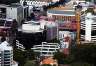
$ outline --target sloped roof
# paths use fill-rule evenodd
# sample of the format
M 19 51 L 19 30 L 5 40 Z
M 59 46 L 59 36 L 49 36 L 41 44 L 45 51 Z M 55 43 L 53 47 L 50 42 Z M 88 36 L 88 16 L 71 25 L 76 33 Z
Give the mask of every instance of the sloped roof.
M 52 64 L 56 63 L 56 59 L 55 61 L 52 57 L 51 57 L 44 59 L 42 62 L 42 64 Z

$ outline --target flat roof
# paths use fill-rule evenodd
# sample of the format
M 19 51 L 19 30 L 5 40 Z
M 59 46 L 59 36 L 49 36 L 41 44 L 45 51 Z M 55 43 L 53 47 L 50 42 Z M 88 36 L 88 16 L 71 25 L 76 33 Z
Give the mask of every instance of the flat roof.
M 57 10 L 48 10 L 48 13 L 57 14 L 61 14 L 66 16 L 67 14 L 67 16 L 70 15 L 75 15 L 75 11 L 69 11 L 65 10 L 67 11 Z
M 69 0 L 71 1 L 67 2 L 63 5 L 62 5 L 59 6 L 51 9 L 55 10 L 74 10 L 73 0 Z
M 0 8 L 5 8 L 9 6 L 10 5 L 0 4 Z
M 67 15 L 75 15 L 75 11 L 73 3 L 73 1 L 70 1 L 68 2 L 63 5 L 61 5 L 57 7 L 52 8 L 48 10 L 48 13 L 58 14 Z
M 61 7 L 61 5 L 57 7 L 51 8 L 53 10 L 74 10 L 73 6 L 74 8 L 74 6 L 70 4 L 71 5 L 62 5 Z
M 22 6 L 20 4 L 16 3 L 13 3 L 7 7 L 17 7 Z

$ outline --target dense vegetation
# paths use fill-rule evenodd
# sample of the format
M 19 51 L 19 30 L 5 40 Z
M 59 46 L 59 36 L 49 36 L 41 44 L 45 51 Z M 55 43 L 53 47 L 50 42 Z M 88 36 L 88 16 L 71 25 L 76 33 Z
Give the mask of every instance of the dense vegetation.
M 95 64 L 96 60 L 96 45 L 80 45 L 75 48 L 72 48 L 71 52 L 74 58 L 74 62 L 77 62 L 75 61 L 80 62 L 85 62 L 90 64 L 94 64 L 92 65 L 96 66 L 96 62 Z
M 61 53 L 63 52 L 58 52 L 54 54 L 54 58 L 58 60 L 59 62 L 57 63 L 62 64 L 70 64 L 72 66 L 96 66 L 96 45 L 78 45 L 80 46 L 72 47 L 70 50 L 70 55 L 66 57 L 64 57 L 66 56 Z
M 30 64 L 34 63 L 29 61 L 31 61 L 37 59 L 34 57 L 38 56 L 31 50 L 22 51 L 18 49 L 14 49 L 13 53 L 14 53 L 13 57 L 15 61 L 17 61 L 19 64 L 19 66 L 26 66 L 29 64 L 29 66 L 30 66 Z M 24 65 L 24 64 L 25 64 L 26 65 Z M 34 66 L 34 65 L 33 64 L 33 66 Z

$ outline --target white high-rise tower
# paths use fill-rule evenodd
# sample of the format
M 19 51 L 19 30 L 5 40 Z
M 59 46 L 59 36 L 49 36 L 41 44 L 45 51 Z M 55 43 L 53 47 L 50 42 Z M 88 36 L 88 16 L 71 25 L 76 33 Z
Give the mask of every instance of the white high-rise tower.
M 17 64 L 14 60 L 13 62 L 13 50 L 12 46 L 9 46 L 9 43 L 6 41 L 5 41 L 1 43 L 0 46 L 0 66 L 18 66 L 18 62 Z
M 86 41 L 96 41 L 96 16 L 91 14 L 92 13 L 87 13 L 87 14 L 81 17 L 81 33 L 80 37 L 81 35 L 81 40 Z

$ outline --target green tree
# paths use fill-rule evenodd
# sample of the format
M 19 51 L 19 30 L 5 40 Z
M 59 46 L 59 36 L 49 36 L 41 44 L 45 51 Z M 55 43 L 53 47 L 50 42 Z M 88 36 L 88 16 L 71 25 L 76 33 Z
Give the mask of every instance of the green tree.
M 59 51 L 58 51 L 54 54 L 53 58 L 57 60 L 59 64 L 65 64 L 63 63 L 67 61 L 65 61 L 66 56 L 64 55 L 65 54 Z
M 86 63 L 75 63 L 77 62 L 70 64 L 70 66 L 94 66 L 92 64 Z
M 36 66 L 35 62 L 31 61 L 27 61 L 24 65 L 25 66 Z
M 25 54 L 25 58 L 27 58 L 29 60 L 34 60 L 36 56 L 36 54 L 33 50 L 29 49 L 27 50 L 26 50 L 24 54 Z
M 96 45 L 80 45 L 76 47 L 71 49 L 71 53 L 74 57 L 74 62 L 88 62 L 86 63 L 94 64 L 94 66 L 96 66 L 96 62 L 95 64 L 96 60 Z
M 25 62 L 26 62 L 26 58 L 24 56 L 24 52 L 18 49 L 14 49 L 13 52 L 14 56 L 13 54 L 13 59 L 19 63 L 19 66 L 24 66 Z
M 40 65 L 43 66 L 53 66 L 49 64 L 42 64 L 44 65 Z

